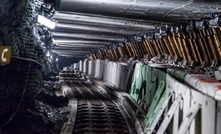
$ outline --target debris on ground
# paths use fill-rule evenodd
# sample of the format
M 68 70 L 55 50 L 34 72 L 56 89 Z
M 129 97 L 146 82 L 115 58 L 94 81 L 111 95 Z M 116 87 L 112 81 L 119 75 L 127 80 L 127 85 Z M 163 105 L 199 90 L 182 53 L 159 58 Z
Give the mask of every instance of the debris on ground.
M 11 120 L 10 121 L 11 116 L 16 112 L 12 112 L 5 114 L 6 115 L 0 117 L 0 130 L 0 134 L 59 134 L 62 126 L 64 122 L 66 122 L 69 111 L 68 107 L 67 107 L 69 99 L 62 96 L 56 96 L 56 88 L 54 88 L 55 83 L 50 81 L 48 82 L 43 82 L 46 83 L 44 87 L 40 89 L 38 93 L 36 95 L 33 105 L 26 105 L 26 103 L 22 102 L 20 107 L 16 114 L 15 114 Z M 3 127 L 1 127 L 4 124 L 9 121 L 9 123 Z

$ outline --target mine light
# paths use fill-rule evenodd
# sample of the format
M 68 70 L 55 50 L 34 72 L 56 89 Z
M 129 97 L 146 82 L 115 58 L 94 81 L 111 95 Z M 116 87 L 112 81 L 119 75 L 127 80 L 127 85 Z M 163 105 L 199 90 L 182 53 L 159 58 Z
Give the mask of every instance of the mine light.
M 54 29 L 56 24 L 54 23 L 56 22 L 51 21 L 51 20 L 41 15 L 38 15 L 38 21 L 37 19 L 38 23 L 39 23 L 51 29 Z

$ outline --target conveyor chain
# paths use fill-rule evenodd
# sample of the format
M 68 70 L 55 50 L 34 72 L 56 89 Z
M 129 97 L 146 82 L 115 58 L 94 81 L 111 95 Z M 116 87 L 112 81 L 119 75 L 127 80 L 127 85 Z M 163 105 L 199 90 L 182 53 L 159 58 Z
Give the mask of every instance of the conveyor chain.
M 77 114 L 73 131 L 73 133 L 77 134 L 82 133 L 98 133 L 103 134 L 107 133 L 116 134 L 120 133 L 122 134 L 126 134 L 130 133 L 127 123 L 119 108 L 117 104 L 112 101 L 106 96 L 109 96 L 103 93 L 104 92 L 99 92 L 96 88 L 84 82 L 78 81 L 74 81 L 76 82 L 71 82 L 67 83 L 69 87 L 71 87 L 72 91 L 74 95 L 77 99 Z

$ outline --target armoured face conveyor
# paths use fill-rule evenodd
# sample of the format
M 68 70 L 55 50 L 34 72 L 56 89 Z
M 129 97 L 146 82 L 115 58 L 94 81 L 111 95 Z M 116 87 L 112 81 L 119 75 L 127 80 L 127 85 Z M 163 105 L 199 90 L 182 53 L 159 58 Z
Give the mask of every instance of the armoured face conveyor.
M 2 47 L 11 48 L 11 61 L 4 65 L 0 59 L 0 133 L 50 133 L 54 129 L 53 133 L 76 133 L 144 133 L 150 134 L 154 133 L 189 134 L 221 134 L 221 114 L 220 110 L 221 104 L 221 69 L 220 65 L 221 55 L 221 33 L 220 20 L 221 2 L 217 0 L 97 0 L 19 0 L 14 1 L 6 0 L 0 0 L 0 58 L 4 59 Z

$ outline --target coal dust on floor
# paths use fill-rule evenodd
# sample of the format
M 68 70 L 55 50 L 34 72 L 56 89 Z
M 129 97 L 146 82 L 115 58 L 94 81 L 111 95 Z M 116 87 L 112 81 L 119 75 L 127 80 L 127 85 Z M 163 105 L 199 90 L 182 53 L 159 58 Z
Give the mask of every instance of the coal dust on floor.
M 9 112 L 1 116 L 0 117 L 0 134 L 58 134 L 60 131 L 62 124 L 66 121 L 66 117 L 68 113 L 69 112 L 67 107 L 68 101 L 68 99 L 63 97 L 59 97 L 55 95 L 55 90 L 51 89 L 49 90 L 47 86 L 45 89 L 40 90 L 34 100 L 23 100 L 16 113 L 16 107 Z M 20 100 L 20 98 L 18 98 L 18 103 Z M 19 104 L 13 104 L 17 106 Z

